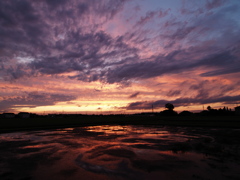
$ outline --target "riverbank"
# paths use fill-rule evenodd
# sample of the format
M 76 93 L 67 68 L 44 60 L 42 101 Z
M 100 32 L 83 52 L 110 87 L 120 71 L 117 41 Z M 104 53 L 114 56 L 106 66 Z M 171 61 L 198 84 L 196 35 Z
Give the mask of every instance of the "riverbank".
M 240 116 L 189 116 L 185 117 L 177 116 L 173 117 L 151 116 L 134 116 L 128 115 L 130 116 L 121 115 L 123 116 L 109 115 L 104 115 L 100 116 L 96 115 L 85 116 L 71 117 L 52 117 L 30 118 L 11 118 L 13 119 L 7 118 L 0 118 L 0 133 L 19 131 L 37 130 L 46 129 L 51 129 L 62 128 L 87 126 L 100 125 L 150 125 L 185 126 L 200 127 L 223 128 L 240 128 Z

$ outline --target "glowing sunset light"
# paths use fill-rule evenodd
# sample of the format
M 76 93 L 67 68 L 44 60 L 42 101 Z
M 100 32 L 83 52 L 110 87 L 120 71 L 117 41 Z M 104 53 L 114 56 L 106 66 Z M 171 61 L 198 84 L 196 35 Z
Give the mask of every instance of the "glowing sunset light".
M 167 102 L 174 104 L 176 111 L 201 111 L 210 105 L 215 108 L 233 108 L 240 103 L 240 20 L 240 1 L 230 0 L 205 0 L 193 1 L 189 0 L 181 1 L 170 0 L 166 2 L 162 0 L 95 0 L 91 1 L 81 0 L 65 0 L 57 1 L 45 0 L 41 1 L 21 0 L 0 1 L 0 112 L 71 113 L 106 114 L 151 112 L 153 107 L 154 112 L 162 111 Z

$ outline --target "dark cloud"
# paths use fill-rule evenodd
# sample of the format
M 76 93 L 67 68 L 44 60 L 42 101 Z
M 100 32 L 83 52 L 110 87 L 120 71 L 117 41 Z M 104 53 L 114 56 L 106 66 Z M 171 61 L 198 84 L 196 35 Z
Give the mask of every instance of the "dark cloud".
M 109 83 L 120 82 L 131 79 L 135 78 L 138 79 L 144 79 L 159 76 L 163 74 L 172 73 L 174 72 L 177 73 L 177 71 L 182 69 L 184 67 L 180 67 L 183 66 L 179 64 L 166 65 L 162 62 L 157 60 L 153 61 L 149 61 L 137 63 L 127 64 L 120 66 L 111 71 L 108 72 L 107 79 L 108 77 L 107 82 Z
M 206 8 L 210 10 L 216 8 L 217 8 L 223 5 L 227 0 L 209 0 L 211 1 L 207 1 Z
M 138 27 L 131 30 L 118 36 L 113 36 L 105 31 L 99 30 L 102 25 L 107 21 L 113 19 L 117 13 L 121 12 L 124 6 L 127 1 L 119 0 L 100 1 L 96 0 L 85 1 L 70 0 L 50 1 L 11 0 L 0 2 L 0 44 L 1 52 L 0 54 L 1 70 L 5 80 L 11 80 L 33 75 L 44 74 L 51 75 L 72 72 L 76 73 L 68 78 L 84 81 L 99 81 L 110 83 L 125 83 L 133 79 L 143 79 L 155 77 L 167 74 L 174 74 L 192 70 L 199 67 L 206 67 L 206 72 L 199 75 L 202 76 L 214 76 L 231 73 L 239 72 L 239 50 L 235 53 L 230 49 L 239 45 L 239 35 L 240 29 L 235 20 L 225 12 L 237 12 L 238 8 L 228 7 L 222 8 L 211 14 L 196 17 L 196 20 L 187 22 L 180 18 L 166 18 L 171 12 L 168 10 L 163 10 L 149 11 L 134 23 L 143 25 L 149 22 L 153 19 L 165 18 L 163 22 L 162 31 L 158 31 L 152 34 L 148 31 Z M 154 37 L 161 37 L 157 41 L 162 41 L 166 44 L 162 47 L 167 49 L 167 53 L 160 54 L 156 53 L 152 56 L 142 57 L 141 52 L 145 47 L 150 47 Z M 222 6 L 225 1 L 214 1 L 207 2 L 206 8 L 210 9 Z M 29 58 L 33 60 L 24 64 L 18 62 L 8 63 L 10 59 L 16 59 L 16 57 Z M 206 47 L 204 42 L 211 38 L 216 42 Z M 186 43 L 182 41 L 188 41 L 193 44 L 188 47 L 176 46 Z M 212 68 L 209 72 L 207 68 Z
M 8 110 L 13 110 L 14 107 L 25 107 L 26 105 L 33 108 L 39 106 L 44 106 L 53 105 L 58 102 L 70 101 L 76 99 L 76 97 L 75 96 L 60 94 L 48 93 L 44 93 L 32 92 L 22 96 L 6 97 L 5 96 L 1 102 L 0 100 L 0 109 L 1 111 Z
M 153 104 L 149 104 L 149 102 L 145 101 L 143 102 L 134 102 L 129 104 L 126 108 L 126 109 L 131 110 L 137 110 L 135 109 L 139 110 L 146 109 L 151 109 L 152 105 Z
M 135 98 L 141 93 L 139 92 L 135 92 L 137 93 L 133 93 L 133 94 L 128 97 L 130 98 Z
M 187 1 L 182 9 L 155 7 L 159 9 L 147 9 L 138 5 L 141 1 L 130 2 L 126 0 L 12 0 L 5 1 L 1 0 L 0 5 L 0 80 L 15 82 L 21 78 L 34 76 L 61 77 L 73 79 L 86 82 L 99 81 L 103 83 L 128 85 L 136 80 L 142 80 L 167 75 L 183 73 L 189 75 L 189 79 L 197 79 L 198 83 L 193 80 L 183 85 L 179 82 L 181 88 L 177 88 L 168 92 L 162 91 L 168 97 L 185 96 L 190 90 L 195 97 L 187 98 L 181 98 L 171 101 L 175 105 L 188 105 L 192 103 L 200 104 L 216 102 L 225 102 L 232 103 L 239 100 L 237 93 L 239 86 L 230 79 L 224 77 L 231 85 L 225 83 L 209 81 L 203 81 L 204 77 L 225 75 L 240 72 L 240 38 L 239 13 L 240 7 L 238 1 L 234 2 L 222 0 L 210 0 L 198 3 Z M 20 107 L 24 105 L 32 107 L 55 104 L 56 102 L 73 100 L 77 97 L 58 94 L 40 93 L 35 92 L 12 98 L 5 97 L 0 103 L 2 107 L 12 108 L 15 104 Z M 167 100 L 160 100 L 151 102 L 136 102 L 128 105 L 127 109 L 151 109 L 152 105 L 156 107 L 163 107 Z M 137 92 L 130 95 L 129 98 L 136 98 L 141 93 Z M 133 14 L 130 10 L 132 6 L 136 7 Z M 168 83 L 173 85 L 170 78 Z M 232 93 L 232 96 L 226 96 Z
M 120 0 L 100 1 L 90 0 L 92 1 L 74 1 L 76 0 L 67 1 L 63 0 L 59 1 L 32 1 L 28 0 L 18 1 L 10 1 L 0 2 L 0 25 L 0 36 L 1 40 L 0 45 L 5 52 L 9 52 L 15 55 L 15 57 L 32 58 L 32 62 L 28 63 L 29 70 L 25 69 L 27 66 L 21 69 L 17 62 L 10 67 L 4 67 L 5 74 L 11 75 L 7 79 L 15 79 L 23 77 L 23 74 L 30 75 L 39 73 L 44 74 L 56 74 L 74 71 L 79 71 L 79 75 L 74 77 L 80 80 L 87 81 L 101 79 L 102 73 L 99 73 L 99 68 L 106 68 L 112 64 L 119 63 L 132 56 L 136 56 L 136 49 L 128 46 L 121 37 L 114 38 L 102 31 L 97 31 L 96 27 L 105 21 L 111 19 L 114 15 L 120 11 L 123 6 L 125 1 Z M 97 19 L 95 23 L 89 24 L 89 18 Z M 11 58 L 8 55 L 8 60 Z M 5 61 L 3 65 L 7 64 Z
M 229 96 L 215 97 L 203 99 L 189 98 L 179 98 L 175 100 L 170 101 L 166 100 L 161 100 L 149 102 L 150 101 L 139 102 L 135 102 L 131 103 L 126 107 L 122 107 L 125 108 L 128 110 L 147 110 L 152 109 L 152 105 L 155 108 L 164 108 L 166 103 L 170 103 L 174 104 L 175 107 L 182 106 L 187 106 L 193 104 L 205 104 L 216 103 L 218 102 L 231 104 L 232 103 L 238 103 L 240 100 L 240 95 L 236 95 L 238 96 Z
M 163 108 L 166 103 L 170 103 L 175 104 L 173 105 L 177 107 L 180 106 L 190 106 L 194 104 L 196 105 L 216 103 L 231 104 L 236 104 L 240 102 L 240 98 L 239 93 L 236 95 L 234 95 L 239 86 L 239 82 L 236 82 L 232 84 L 226 84 L 220 80 L 204 80 L 202 81 L 187 81 L 183 82 L 178 86 L 180 87 L 184 87 L 184 89 L 180 90 L 171 90 L 165 95 L 169 95 L 171 97 L 177 96 L 180 94 L 195 94 L 194 96 L 188 97 L 185 98 L 183 95 L 179 98 L 174 99 L 176 100 L 171 100 L 165 99 L 154 101 L 142 101 L 134 102 L 127 105 L 129 106 L 123 107 L 124 110 L 124 108 L 128 110 L 151 110 L 153 105 L 155 109 L 156 108 Z M 233 94 L 231 95 L 225 95 L 227 94 Z
M 67 0 L 52 0 L 48 1 L 50 0 L 45 0 L 45 1 L 50 7 L 55 8 L 59 6 L 65 5 L 67 2 Z
M 236 64 L 225 66 L 225 68 L 223 68 L 216 70 L 211 71 L 204 73 L 201 74 L 202 77 L 204 77 L 217 76 L 226 74 L 239 73 L 240 71 L 240 63 Z
M 152 12 L 148 12 L 145 17 L 141 17 L 140 21 L 137 22 L 137 25 L 144 25 L 146 23 L 155 16 L 156 12 L 150 11 Z
M 119 82 L 130 79 L 134 78 L 138 79 L 142 79 L 160 76 L 164 74 L 174 74 L 184 72 L 195 68 L 204 67 L 212 67 L 221 69 L 227 66 L 235 66 L 235 71 L 229 71 L 225 69 L 228 73 L 240 72 L 238 67 L 238 60 L 236 56 L 232 55 L 230 51 L 223 52 L 209 55 L 206 57 L 193 61 L 189 61 L 182 59 L 181 62 L 176 62 L 175 56 L 181 52 L 176 52 L 166 56 L 157 56 L 154 61 L 148 61 L 137 63 L 125 64 L 116 68 L 112 71 L 108 71 L 108 79 L 107 79 L 109 83 Z M 185 54 L 185 59 L 189 56 L 184 50 L 180 53 Z M 206 76 L 206 74 L 202 74 L 202 76 Z M 221 75 L 220 74 L 215 75 Z
M 166 95 L 170 97 L 175 96 L 177 96 L 181 94 L 181 90 L 170 90 Z
M 18 1 L 20 0 L 12 1 L 11 0 L 6 2 L 1 1 L 0 6 L 1 7 L 0 11 L 0 15 L 1 23 L 3 26 L 4 27 L 9 27 L 13 26 L 17 27 L 21 22 L 27 23 L 28 22 L 33 22 L 39 19 L 38 18 L 34 13 L 34 10 L 32 6 L 31 2 L 24 0 Z
M 228 65 L 226 66 L 234 64 L 238 58 L 232 54 L 231 53 L 230 51 L 227 51 L 223 52 L 211 55 L 210 56 L 203 59 L 197 63 L 196 62 L 196 66 L 200 65 L 199 66 L 203 65 L 208 66 L 216 66 L 220 67 L 222 66 L 226 67 L 224 66 Z
M 142 16 L 138 22 L 137 21 L 136 25 L 144 25 L 155 18 L 155 17 L 159 18 L 163 18 L 164 17 L 168 14 L 168 10 L 159 10 L 155 11 L 151 11 L 147 12 L 145 16 Z
M 139 29 L 134 32 L 128 32 L 121 36 L 113 37 L 106 32 L 95 29 L 106 21 L 112 19 L 116 14 L 122 10 L 126 1 L 119 0 L 101 1 L 92 0 L 88 1 L 63 0 L 59 1 L 54 0 L 50 1 L 10 0 L 10 1 L 0 1 L 0 36 L 1 40 L 0 45 L 4 51 L 22 57 L 30 57 L 34 60 L 24 65 L 20 65 L 6 66 L 6 62 L 2 62 L 3 66 L 2 70 L 5 75 L 10 77 L 4 79 L 15 79 L 34 74 L 58 74 L 75 71 L 77 74 L 68 78 L 77 79 L 83 81 L 95 81 L 99 80 L 109 83 L 126 83 L 126 81 L 133 79 L 143 79 L 160 76 L 166 74 L 179 73 L 203 66 L 218 68 L 200 75 L 203 76 L 213 76 L 235 72 L 239 72 L 239 58 L 234 54 L 225 48 L 223 52 L 216 48 L 202 55 L 197 59 L 197 53 L 201 52 L 203 47 L 192 47 L 188 49 L 181 49 L 171 51 L 167 54 L 163 54 L 157 55 L 143 59 L 139 55 L 140 51 L 139 47 L 129 46 L 128 40 L 138 44 L 144 43 L 147 40 L 145 31 Z M 220 23 L 217 18 L 223 19 L 224 23 L 228 22 L 229 27 L 224 27 L 223 31 L 229 31 L 234 38 L 240 32 L 238 27 L 237 32 L 231 33 L 236 25 L 229 21 L 224 20 L 225 15 L 221 11 L 208 17 L 208 21 L 203 21 L 207 18 L 202 17 L 198 18 L 194 23 L 187 23 L 175 20 L 173 21 L 168 20 L 165 27 L 168 32 L 160 37 L 170 40 L 165 47 L 171 48 L 183 40 L 190 37 L 196 33 L 216 29 Z M 164 17 L 168 15 L 169 10 L 159 10 L 155 11 L 150 11 L 138 21 L 138 24 L 144 24 L 152 19 L 156 17 Z M 224 1 L 209 1 L 207 7 L 211 8 L 221 6 Z M 92 24 L 88 23 L 89 18 L 96 19 Z M 216 22 L 214 27 L 212 21 Z M 208 30 L 204 29 L 209 25 Z
M 196 94 L 195 99 L 205 99 L 213 97 L 218 97 L 225 96 L 225 94 L 235 94 L 235 92 L 234 92 L 239 86 L 239 82 L 235 82 L 231 84 L 226 84 L 220 80 L 205 80 L 201 81 L 189 83 L 187 81 L 183 86 L 187 87 L 187 84 L 190 84 L 188 92 L 195 92 Z
M 168 47 L 172 47 L 169 45 L 172 44 L 172 45 L 176 43 L 177 41 L 182 40 L 185 38 L 192 32 L 197 28 L 193 26 L 194 27 L 189 27 L 184 24 L 184 26 L 183 27 L 179 27 L 176 31 L 177 32 L 175 32 L 169 36 L 167 37 L 171 38 L 171 39 L 170 43 L 171 42 L 168 46 Z
M 25 65 L 19 64 L 15 66 L 5 67 L 3 64 L 2 67 L 0 69 L 0 74 L 2 78 L 3 79 L 9 81 L 15 80 L 20 78 L 23 77 L 30 76 L 30 73 L 27 73 L 28 68 Z

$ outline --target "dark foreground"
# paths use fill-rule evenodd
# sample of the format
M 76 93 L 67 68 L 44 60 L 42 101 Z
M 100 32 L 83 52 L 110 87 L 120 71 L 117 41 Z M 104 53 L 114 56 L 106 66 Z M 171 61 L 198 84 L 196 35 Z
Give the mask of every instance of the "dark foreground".
M 1 134 L 0 139 L 0 180 L 43 180 L 51 180 L 55 179 L 60 180 L 90 179 L 99 180 L 146 180 L 150 179 L 179 180 L 234 180 L 240 179 L 240 148 L 239 144 L 240 134 L 240 129 L 218 128 L 183 127 L 150 125 L 103 125 L 99 126 L 94 126 L 67 128 L 63 128 L 51 130 L 42 130 L 8 133 Z
M 51 129 L 69 127 L 77 127 L 97 125 L 156 125 L 179 126 L 204 127 L 234 128 L 240 128 L 240 116 L 205 116 L 177 117 L 170 117 L 148 116 L 111 116 L 105 115 L 107 116 L 89 116 L 67 117 L 57 117 L 49 118 L 51 117 L 21 119 L 21 118 L 6 119 L 0 118 L 0 133 L 18 131 L 32 130 L 47 129 Z

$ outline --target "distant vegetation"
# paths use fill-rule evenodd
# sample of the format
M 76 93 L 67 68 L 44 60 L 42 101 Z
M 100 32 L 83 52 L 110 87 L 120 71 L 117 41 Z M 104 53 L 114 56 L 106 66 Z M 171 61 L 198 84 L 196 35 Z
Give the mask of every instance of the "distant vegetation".
M 138 115 L 161 116 L 208 116 L 236 116 L 240 115 L 240 106 L 235 107 L 235 109 L 234 110 L 227 108 L 229 107 L 224 107 L 219 109 L 215 109 L 210 106 L 207 107 L 207 110 L 204 110 L 200 112 L 196 113 L 191 112 L 186 110 L 179 113 L 178 113 L 173 109 L 175 108 L 173 104 L 169 103 L 168 103 L 166 104 L 165 105 L 165 110 L 158 112 L 147 112 L 132 114 L 131 115 Z M 73 117 L 86 116 L 88 115 L 78 114 L 56 114 L 40 115 L 33 113 L 23 112 L 21 112 L 17 114 L 11 113 L 6 113 L 0 114 L 0 118 L 44 118 L 49 117 L 47 118 L 52 118 L 59 117 L 57 118 L 69 117 Z M 114 116 L 122 116 L 126 114 L 124 114 L 111 114 Z M 97 115 L 100 116 L 104 116 L 102 115 Z
M 160 112 L 152 113 L 154 112 L 133 114 L 129 115 L 125 114 L 99 115 L 66 114 L 57 114 L 39 115 L 31 113 L 23 112 L 17 114 L 9 113 L 4 113 L 0 115 L 0 133 L 6 132 L 19 131 L 24 131 L 42 129 L 50 129 L 71 127 L 99 125 L 158 125 L 177 126 L 184 126 L 207 127 L 236 128 L 240 128 L 240 123 L 239 116 L 240 106 L 236 107 L 234 111 L 225 107 L 221 109 L 215 109 L 209 106 L 207 109 L 198 113 L 194 113 L 189 111 L 183 111 L 178 114 L 174 109 L 174 105 L 169 103 L 165 105 L 166 110 Z
M 165 106 L 166 110 L 164 110 L 158 113 L 154 113 L 154 115 L 159 116 L 231 116 L 240 115 L 240 106 L 235 107 L 235 110 L 229 109 L 228 107 L 224 107 L 219 109 L 215 109 L 210 106 L 207 107 L 207 110 L 204 110 L 200 112 L 196 113 L 191 112 L 186 110 L 179 113 L 179 114 L 175 111 L 174 110 L 174 105 L 170 103 L 166 103 Z M 153 114 L 151 113 L 139 113 L 142 114 Z

